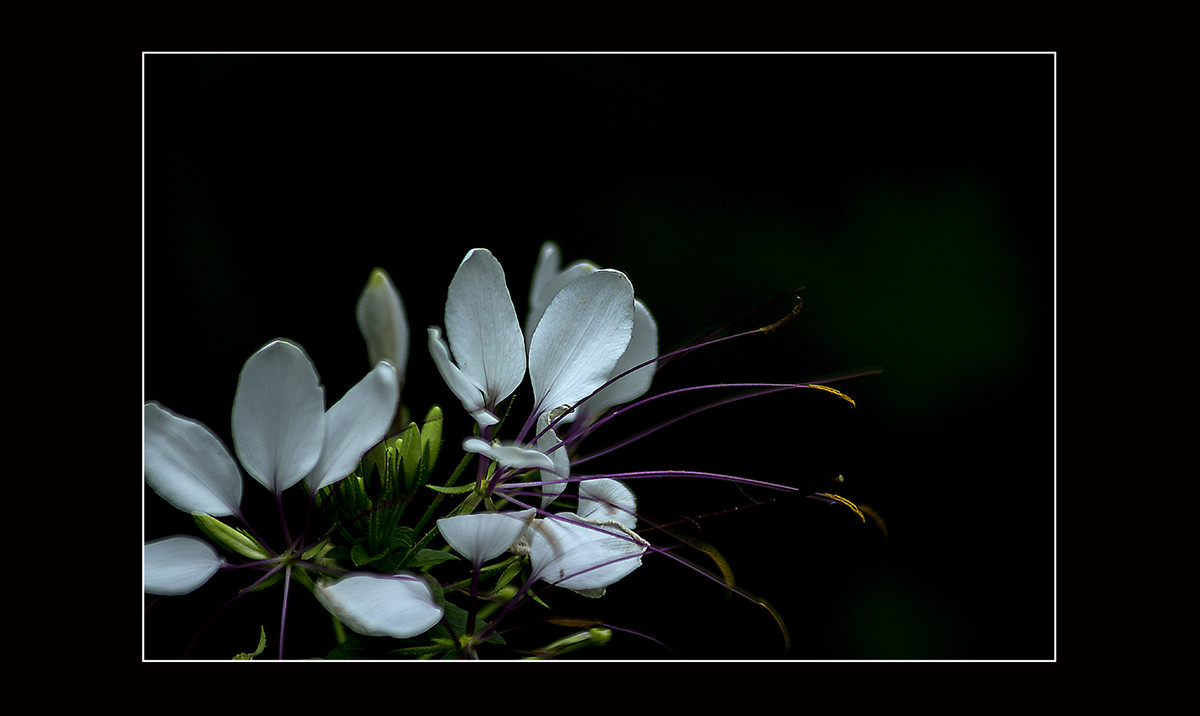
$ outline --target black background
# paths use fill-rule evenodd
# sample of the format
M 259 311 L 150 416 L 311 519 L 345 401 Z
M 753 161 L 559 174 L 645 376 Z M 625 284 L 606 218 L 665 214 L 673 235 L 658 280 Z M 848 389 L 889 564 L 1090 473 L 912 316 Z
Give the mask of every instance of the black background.
M 751 659 L 1050 659 L 1055 657 L 1054 284 L 1054 54 L 718 54 L 151 54 L 144 56 L 144 397 L 207 424 L 230 446 L 229 413 L 241 364 L 262 344 L 281 335 L 299 342 L 312 358 L 333 401 L 369 368 L 353 305 L 372 267 L 386 267 L 402 293 L 414 335 L 403 400 L 417 414 L 436 402 L 448 409 L 448 449 L 470 430 L 424 351 L 424 327 L 441 324 L 446 285 L 467 250 L 487 246 L 505 267 L 518 314 L 523 316 L 533 262 L 543 240 L 558 241 L 567 261 L 584 258 L 625 271 L 658 320 L 664 351 L 723 324 L 763 301 L 802 286 L 803 310 L 785 329 L 693 353 L 662 370 L 654 388 L 753 380 L 793 382 L 872 366 L 883 372 L 837 384 L 858 407 L 813 390 L 746 401 L 690 419 L 611 456 L 598 470 L 673 468 L 723 472 L 840 494 L 873 508 L 886 522 L 887 538 L 845 508 L 795 496 L 702 520 L 687 530 L 721 551 L 742 587 L 774 605 L 789 626 L 788 652 L 768 611 L 663 558 L 651 558 L 597 602 L 549 591 L 561 614 L 602 616 L 613 625 L 652 635 L 670 647 L 620 632 L 611 645 L 581 657 Z M 242 582 L 222 574 L 194 595 L 155 602 L 145 613 L 146 658 L 176 658 L 202 623 Z M 724 483 L 676 480 L 632 483 L 646 517 L 661 522 L 725 510 L 749 500 Z M 254 647 L 260 622 L 273 638 L 281 593 L 279 587 L 238 602 L 209 625 L 191 654 L 219 658 Z M 289 656 L 319 654 L 329 637 L 319 608 L 298 592 L 289 619 Z M 188 519 L 145 490 L 146 539 L 195 530 Z M 597 445 L 700 403 L 682 398 L 596 437 Z M 270 524 L 272 516 L 260 486 L 248 479 L 246 511 Z M 786 298 L 739 324 L 746 329 L 772 322 L 791 309 Z

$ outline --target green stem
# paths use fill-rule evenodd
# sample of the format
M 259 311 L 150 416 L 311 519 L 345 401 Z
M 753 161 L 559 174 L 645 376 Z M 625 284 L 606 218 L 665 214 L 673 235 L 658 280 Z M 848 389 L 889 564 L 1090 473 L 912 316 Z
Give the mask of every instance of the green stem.
M 437 532 L 436 527 L 425 534 L 418 542 L 413 545 L 397 567 L 396 571 L 403 569 L 411 558 L 430 541 Z M 430 519 L 437 508 L 445 498 L 444 493 L 437 493 L 422 517 L 413 527 L 413 533 L 418 533 Z M 477 456 L 471 453 L 466 453 L 458 465 L 449 477 L 443 487 L 453 487 L 464 472 L 472 459 Z

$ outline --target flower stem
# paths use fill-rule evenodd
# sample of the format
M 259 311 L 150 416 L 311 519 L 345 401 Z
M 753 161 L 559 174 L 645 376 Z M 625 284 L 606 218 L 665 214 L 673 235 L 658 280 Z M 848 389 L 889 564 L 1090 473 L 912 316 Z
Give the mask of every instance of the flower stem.
M 279 644 L 279 659 L 284 660 L 284 638 L 287 612 L 288 598 L 290 593 L 291 573 L 291 566 L 289 563 L 285 568 L 283 591 L 283 604 L 280 623 Z
M 444 499 L 444 493 L 436 493 L 428 508 L 412 529 L 414 534 L 418 533 L 428 522 L 437 508 Z M 397 567 L 396 571 L 403 569 L 411 558 L 430 541 L 436 532 L 436 528 L 426 533 L 418 542 L 413 545 Z M 472 459 L 475 455 L 467 452 L 442 487 L 452 487 L 464 472 Z

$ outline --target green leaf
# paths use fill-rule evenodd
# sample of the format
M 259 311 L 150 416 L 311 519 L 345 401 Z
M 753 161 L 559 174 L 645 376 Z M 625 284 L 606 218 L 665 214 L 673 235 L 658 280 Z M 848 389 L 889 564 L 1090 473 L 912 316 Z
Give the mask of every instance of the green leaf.
M 505 586 L 520 573 L 523 567 L 523 560 L 519 559 L 513 559 L 506 567 L 498 579 L 494 589 L 499 590 Z
M 458 560 L 458 557 L 452 553 L 439 550 L 421 549 L 408 562 L 409 565 L 416 568 L 436 565 L 446 561 L 454 560 Z
M 260 637 L 257 648 L 254 652 L 250 653 L 241 652 L 233 657 L 233 660 L 251 660 L 265 651 L 266 641 L 265 629 L 260 625 Z
M 348 631 L 346 639 L 333 648 L 326 654 L 325 658 L 331 660 L 354 659 L 361 659 L 369 657 L 369 648 L 372 642 L 370 638 Z
M 464 609 L 447 601 L 444 606 L 444 620 L 449 624 L 456 634 L 462 635 L 466 633 L 467 613 Z M 478 633 L 488 626 L 488 623 L 477 616 L 475 620 L 475 627 L 472 633 Z M 495 633 L 487 641 L 488 643 L 505 644 L 504 640 L 499 633 Z
M 427 656 L 436 655 L 451 651 L 455 649 L 454 643 L 448 639 L 434 639 L 432 643 L 428 645 L 409 647 L 403 647 L 391 650 L 387 652 L 387 656 Z
M 362 542 L 358 542 L 352 546 L 350 554 L 351 561 L 357 566 L 360 567 L 370 562 L 372 557 L 369 553 L 368 547 Z

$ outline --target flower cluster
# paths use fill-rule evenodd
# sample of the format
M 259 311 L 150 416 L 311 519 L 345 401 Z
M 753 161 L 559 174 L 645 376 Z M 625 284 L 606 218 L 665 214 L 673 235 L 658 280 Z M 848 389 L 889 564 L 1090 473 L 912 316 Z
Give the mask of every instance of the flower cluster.
M 546 584 L 595 598 L 640 566 L 645 555 L 661 551 L 640 535 L 635 494 L 618 475 L 573 475 L 571 456 L 579 440 L 621 407 L 646 399 L 660 356 L 656 322 L 624 273 L 582 261 L 563 267 L 559 247 L 547 242 L 539 254 L 523 323 L 519 320 L 501 264 L 486 248 L 468 251 L 448 285 L 443 326 L 427 328 L 427 346 L 436 370 L 474 424 L 470 434 L 461 436 L 462 459 L 443 479 L 436 469 L 442 449 L 442 408 L 434 406 L 420 423 L 410 420 L 399 398 L 409 360 L 410 333 L 401 296 L 385 272 L 374 270 L 358 301 L 356 315 L 371 366 L 368 374 L 328 409 L 318 374 L 302 347 L 286 339 L 273 340 L 250 357 L 240 374 L 232 409 L 233 454 L 210 429 L 151 401 L 144 406 L 144 470 L 146 483 L 169 504 L 192 515 L 207 539 L 181 534 L 145 543 L 144 590 L 149 595 L 182 595 L 203 586 L 218 570 L 249 569 L 257 575 L 246 591 L 282 581 L 285 601 L 277 643 L 281 659 L 289 587 L 301 585 L 355 638 L 342 635 L 342 656 L 365 637 L 388 637 L 387 656 L 478 656 L 484 645 L 503 643 L 500 622 Z M 280 506 L 283 544 L 269 545 L 242 514 L 243 472 L 266 489 Z M 282 507 L 282 492 L 298 485 L 308 501 L 302 524 L 290 524 Z M 550 655 L 606 640 L 610 634 L 593 628 L 539 651 Z M 780 489 L 793 488 L 704 473 L 670 473 L 735 480 Z M 814 385 L 754 385 L 760 393 Z M 624 477 L 665 475 L 641 471 Z

